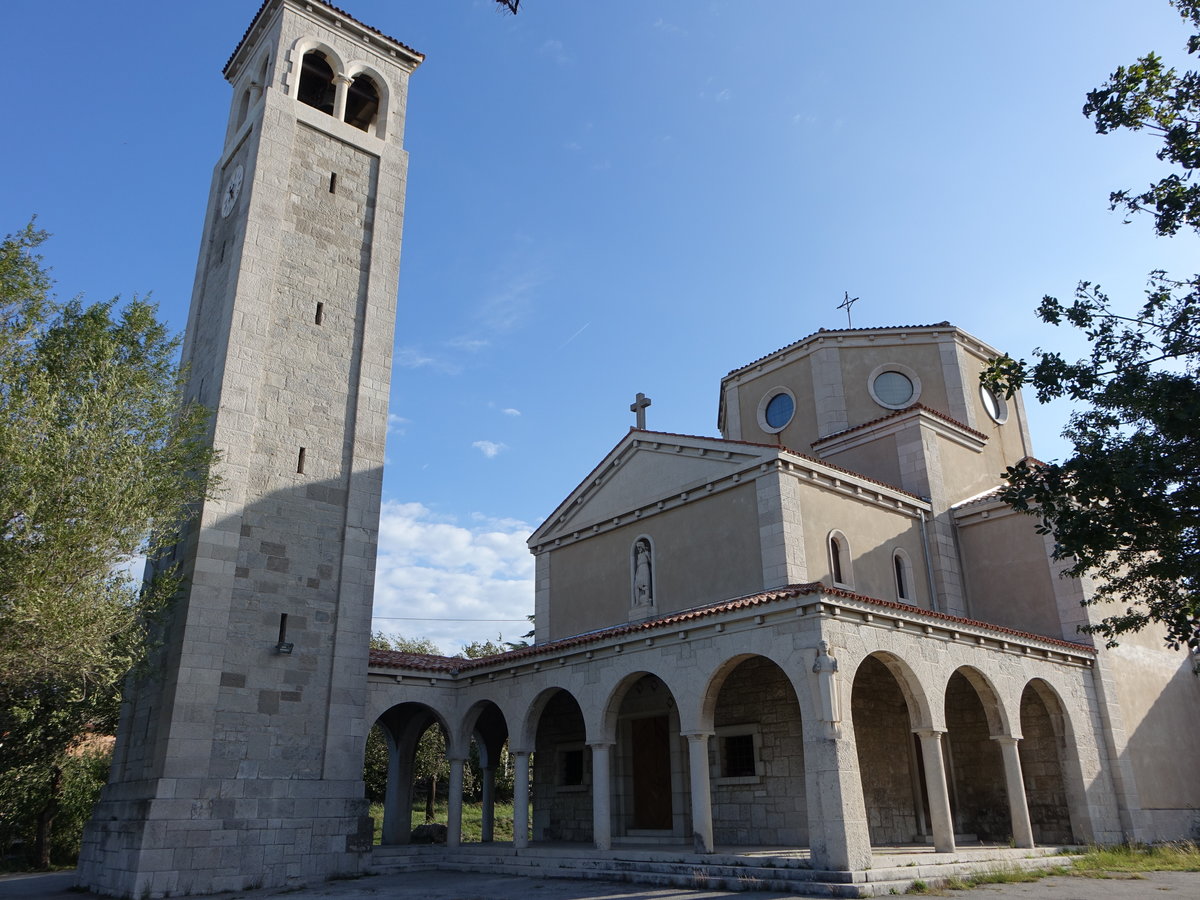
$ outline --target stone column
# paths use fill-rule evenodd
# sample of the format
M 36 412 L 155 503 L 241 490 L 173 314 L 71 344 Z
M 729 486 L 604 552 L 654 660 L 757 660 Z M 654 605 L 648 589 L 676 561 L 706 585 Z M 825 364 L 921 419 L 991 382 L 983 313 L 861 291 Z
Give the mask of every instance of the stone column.
M 610 755 L 612 743 L 605 742 L 589 743 L 592 755 L 593 835 L 595 849 L 605 851 L 611 849 Z
M 804 757 L 811 857 L 813 869 L 838 870 L 862 870 L 872 867 L 872 855 L 853 728 L 844 724 L 830 736 L 827 725 L 812 715 L 804 719 Z
M 340 121 L 345 121 L 348 92 L 349 87 L 353 80 L 344 74 L 337 74 L 334 79 L 335 89 L 335 101 L 332 116 Z
M 495 768 L 490 767 L 482 769 L 481 842 L 492 842 L 494 834 L 494 819 L 495 813 L 494 802 Z
M 915 731 L 920 739 L 925 772 L 931 822 L 935 851 L 952 853 L 956 849 L 941 742 L 944 732 L 930 729 L 920 729 Z
M 996 736 L 992 738 L 1001 746 L 1014 843 L 1017 848 L 1031 848 L 1035 846 L 1024 786 L 1018 747 L 1020 739 L 1010 736 Z
M 706 732 L 685 734 L 688 740 L 693 837 L 695 852 L 705 854 L 714 852 L 711 801 L 711 784 L 708 741 L 712 734 Z
M 522 849 L 528 847 L 529 822 L 528 818 L 529 802 L 529 751 L 510 750 L 513 758 L 514 768 L 513 849 Z
M 389 759 L 384 808 L 384 817 L 382 833 L 382 845 L 409 844 L 411 837 L 411 813 L 413 797 L 412 782 L 412 764 L 401 760 L 406 756 L 411 760 L 411 754 L 389 747 Z
M 460 846 L 461 842 L 462 802 L 462 795 L 465 759 L 452 757 L 449 761 L 450 765 L 447 834 L 447 846 L 453 848 Z

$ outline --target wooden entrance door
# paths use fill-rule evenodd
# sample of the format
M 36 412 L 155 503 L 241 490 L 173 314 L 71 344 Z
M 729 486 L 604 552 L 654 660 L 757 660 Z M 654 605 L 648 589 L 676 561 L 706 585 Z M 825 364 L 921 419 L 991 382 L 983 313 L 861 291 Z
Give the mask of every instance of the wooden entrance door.
M 664 715 L 631 720 L 633 794 L 634 805 L 633 827 L 647 829 L 672 829 L 670 734 L 668 717 Z

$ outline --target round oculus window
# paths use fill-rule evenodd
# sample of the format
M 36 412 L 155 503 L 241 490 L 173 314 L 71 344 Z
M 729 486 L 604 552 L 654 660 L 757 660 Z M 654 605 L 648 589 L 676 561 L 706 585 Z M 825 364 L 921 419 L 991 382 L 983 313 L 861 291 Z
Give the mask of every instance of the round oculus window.
M 766 406 L 764 413 L 765 421 L 770 428 L 781 429 L 789 423 L 794 413 L 794 401 L 791 395 L 781 392 L 771 397 Z
M 981 384 L 980 391 L 981 400 L 986 411 L 993 420 L 1001 424 L 1007 420 L 1008 411 L 1006 401 L 1002 396 Z
M 893 407 L 901 407 L 913 400 L 914 392 L 913 382 L 905 375 L 896 371 L 885 371 L 878 375 L 872 383 L 873 391 L 877 399 L 885 405 Z

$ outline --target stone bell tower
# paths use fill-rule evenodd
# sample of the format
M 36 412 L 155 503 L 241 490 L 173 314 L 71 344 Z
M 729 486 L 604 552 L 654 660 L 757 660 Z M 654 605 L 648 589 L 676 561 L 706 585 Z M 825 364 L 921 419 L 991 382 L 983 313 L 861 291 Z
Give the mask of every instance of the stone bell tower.
M 174 551 L 188 580 L 146 676 L 135 682 L 122 713 L 110 779 L 86 832 L 79 881 L 106 895 L 157 897 L 287 885 L 357 871 L 372 840 L 361 778 L 368 647 L 407 164 L 402 142 L 408 79 L 423 55 L 319 0 L 265 0 L 224 69 L 234 95 L 225 140 L 213 175 L 184 347 L 190 395 L 214 412 L 210 431 L 223 484 Z

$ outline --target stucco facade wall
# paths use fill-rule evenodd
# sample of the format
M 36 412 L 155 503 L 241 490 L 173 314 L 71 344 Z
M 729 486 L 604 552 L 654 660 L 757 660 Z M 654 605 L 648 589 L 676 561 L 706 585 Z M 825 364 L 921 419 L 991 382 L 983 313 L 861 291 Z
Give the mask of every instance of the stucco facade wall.
M 648 535 L 653 547 L 655 613 L 660 614 L 761 590 L 763 577 L 759 539 L 757 500 L 753 480 L 744 484 L 651 516 L 645 516 L 613 530 L 548 550 L 550 587 L 550 640 L 581 633 L 628 620 L 632 602 L 633 578 L 631 556 L 635 539 Z
M 964 510 L 958 521 L 958 540 L 963 562 L 962 569 L 967 593 L 969 613 L 972 617 L 1004 626 L 1071 640 L 1079 638 L 1074 634 L 1065 634 L 1057 606 L 1043 538 L 1035 532 L 1036 520 L 997 504 L 989 504 L 986 519 L 981 511 Z

